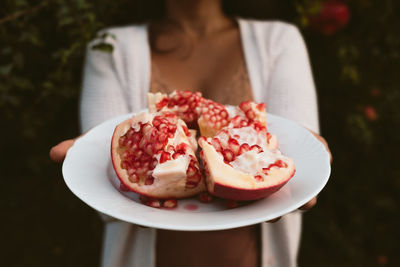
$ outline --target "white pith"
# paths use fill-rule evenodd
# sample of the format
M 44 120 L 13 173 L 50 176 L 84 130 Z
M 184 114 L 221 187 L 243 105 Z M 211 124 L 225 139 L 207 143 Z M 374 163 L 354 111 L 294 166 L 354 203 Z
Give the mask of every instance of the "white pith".
M 199 143 L 203 150 L 204 156 L 208 170 L 212 179 L 207 180 L 209 190 L 213 188 L 215 183 L 229 187 L 232 187 L 249 190 L 270 187 L 279 184 L 284 180 L 290 178 L 294 171 L 294 166 L 293 162 L 290 158 L 280 155 L 279 158 L 289 166 L 286 168 L 273 167 L 268 173 L 268 175 L 264 175 L 264 181 L 258 181 L 254 178 L 253 171 L 247 172 L 235 169 L 235 168 L 225 163 L 221 154 L 217 152 L 213 146 L 204 140 L 200 139 Z M 245 168 L 246 170 L 246 166 L 241 166 Z
M 257 104 L 253 102 L 251 104 L 252 109 L 255 113 L 256 118 L 255 120 L 260 122 L 265 126 L 266 126 L 266 122 L 267 122 L 266 118 L 266 114 L 265 110 L 260 110 L 257 108 Z

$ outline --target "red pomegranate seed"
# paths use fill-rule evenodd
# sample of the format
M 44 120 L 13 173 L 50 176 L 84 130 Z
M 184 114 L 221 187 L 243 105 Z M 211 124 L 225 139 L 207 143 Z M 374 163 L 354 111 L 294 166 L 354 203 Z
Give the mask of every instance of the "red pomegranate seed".
M 171 160 L 171 156 L 169 152 L 162 151 L 161 153 L 160 162 L 161 163 L 163 163 L 169 160 Z
M 216 150 L 217 151 L 221 151 L 222 149 L 222 147 L 219 139 L 217 138 L 212 138 L 211 143 L 214 147 Z
M 130 167 L 131 166 L 129 161 L 125 160 L 124 160 L 122 161 L 121 162 L 121 168 L 124 169 L 129 169 Z
M 251 101 L 245 101 L 241 103 L 240 104 L 239 106 L 241 110 L 245 112 L 251 109 Z
M 223 152 L 223 154 L 225 161 L 230 162 L 234 160 L 235 156 L 234 152 L 229 149 L 224 149 Z
M 247 110 L 245 114 L 248 119 L 253 120 L 254 120 L 256 116 L 253 110 Z
M 213 198 L 213 196 L 207 192 L 203 192 L 199 194 L 199 198 L 200 202 L 204 203 L 208 203 L 212 202 Z
M 185 154 L 187 149 L 190 147 L 185 143 L 181 143 L 176 146 L 176 150 L 177 152 Z
M 229 147 L 235 155 L 237 155 L 239 151 L 240 147 L 239 143 L 236 139 L 230 138 L 229 137 L 228 144 Z
M 168 209 L 172 209 L 177 207 L 177 200 L 175 199 L 167 199 L 169 200 L 165 200 L 163 204 L 163 207 Z
M 238 155 L 242 155 L 241 154 L 250 150 L 250 146 L 246 143 L 245 143 L 241 145 L 239 149 Z
M 262 112 L 265 111 L 266 107 L 267 106 L 263 103 L 260 103 L 256 105 L 256 108 L 260 111 Z
M 161 204 L 159 200 L 157 199 L 152 199 L 150 200 L 146 203 L 145 204 L 151 207 L 156 208 L 160 208 L 161 206 Z
M 182 128 L 184 131 L 186 136 L 190 137 L 191 135 L 191 134 L 187 127 L 183 125 Z
M 197 173 L 197 169 L 196 168 L 192 166 L 188 166 L 188 168 L 186 172 L 186 174 L 188 178 L 193 176 Z
M 145 180 L 145 185 L 152 185 L 154 182 L 154 178 L 152 177 L 150 177 Z
M 263 177 L 261 175 L 257 175 L 253 177 L 255 178 L 255 180 L 260 182 L 264 181 Z
M 169 100 L 167 97 L 164 97 L 161 101 L 156 104 L 157 111 L 158 111 L 168 104 Z
M 163 107 L 168 106 L 169 108 L 178 107 L 176 114 L 186 122 L 188 123 L 197 120 L 199 113 L 197 108 L 202 106 L 203 100 L 200 93 L 195 93 L 188 91 L 175 91 L 167 97 L 162 99 L 159 103 L 155 104 L 158 111 L 162 109 Z
M 139 182 L 139 177 L 135 174 L 133 174 L 128 177 L 128 178 L 130 182 L 135 183 Z
M 252 145 L 250 148 L 250 150 L 257 150 L 257 153 L 259 153 L 263 152 L 263 150 L 260 146 L 256 145 Z
M 142 203 L 148 206 L 155 208 L 160 208 L 161 206 L 161 204 L 159 200 L 154 198 L 151 198 L 146 196 L 140 195 L 140 197 L 139 198 Z
M 284 168 L 288 167 L 287 163 L 286 163 L 281 160 L 278 160 L 276 161 L 268 166 L 268 167 L 262 169 L 264 174 L 268 174 L 268 172 L 269 172 L 271 168 L 276 167 L 280 168 Z

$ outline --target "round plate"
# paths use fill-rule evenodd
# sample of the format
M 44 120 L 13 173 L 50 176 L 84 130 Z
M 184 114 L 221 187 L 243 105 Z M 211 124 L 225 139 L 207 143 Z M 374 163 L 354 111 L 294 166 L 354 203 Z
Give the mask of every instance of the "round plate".
M 327 182 L 330 174 L 329 156 L 323 145 L 306 129 L 286 119 L 268 113 L 268 130 L 278 137 L 279 147 L 283 154 L 293 158 L 296 168 L 296 172 L 293 178 L 280 190 L 267 198 L 252 202 L 234 209 L 227 209 L 223 201 L 217 200 L 207 204 L 202 203 L 196 198 L 183 199 L 178 201 L 178 207 L 172 210 L 151 208 L 142 204 L 137 194 L 120 190 L 120 184 L 112 166 L 110 154 L 110 147 L 112 135 L 116 125 L 134 114 L 127 114 L 107 121 L 94 128 L 77 140 L 67 153 L 62 169 L 64 179 L 68 187 L 75 195 L 92 208 L 120 220 L 144 226 L 170 230 L 199 231 L 228 229 L 250 225 L 273 219 L 295 210 L 310 200 L 320 192 Z

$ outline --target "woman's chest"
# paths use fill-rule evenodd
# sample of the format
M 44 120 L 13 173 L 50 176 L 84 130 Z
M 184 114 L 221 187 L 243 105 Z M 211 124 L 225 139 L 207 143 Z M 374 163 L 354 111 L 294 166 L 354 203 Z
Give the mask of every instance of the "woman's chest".
M 214 42 L 206 42 L 199 44 L 187 44 L 187 47 L 174 53 L 168 53 L 164 54 L 160 53 L 152 52 L 151 61 L 151 77 L 150 90 L 153 92 L 161 92 L 168 93 L 174 90 L 178 90 L 201 91 L 204 97 L 226 104 L 239 104 L 241 101 L 253 99 L 251 87 L 244 56 L 239 36 L 230 40 L 222 40 Z

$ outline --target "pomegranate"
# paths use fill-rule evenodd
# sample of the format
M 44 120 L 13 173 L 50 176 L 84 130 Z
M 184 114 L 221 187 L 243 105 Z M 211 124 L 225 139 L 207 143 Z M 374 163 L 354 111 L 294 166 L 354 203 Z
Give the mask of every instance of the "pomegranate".
M 274 143 L 271 147 L 271 140 L 265 127 L 260 122 L 253 122 L 243 126 L 236 126 L 230 125 L 222 129 L 212 138 L 201 137 L 198 142 L 202 149 L 200 155 L 205 169 L 207 189 L 212 194 L 218 197 L 233 200 L 254 200 L 266 197 L 279 190 L 282 186 L 288 182 L 295 172 L 294 162 L 291 159 L 282 155 L 280 151 L 276 148 Z
M 137 115 L 123 122 L 116 127 L 112 139 L 111 152 L 112 162 L 117 175 L 124 187 L 141 195 L 148 197 L 144 202 L 150 206 L 156 207 L 160 207 L 161 205 L 158 199 L 167 199 L 164 203 L 165 207 L 172 208 L 175 204 L 174 199 L 187 197 L 195 195 L 205 190 L 204 182 L 203 183 L 198 161 L 195 155 L 196 145 L 192 144 L 194 139 L 193 135 L 188 129 L 185 123 L 174 114 L 170 113 L 156 113 L 150 114 L 145 112 Z
M 149 112 L 170 112 L 176 114 L 180 118 L 191 126 L 196 123 L 200 113 L 200 108 L 203 104 L 204 99 L 199 91 L 195 93 L 188 91 L 175 91 L 168 95 L 160 93 L 153 94 L 148 92 L 148 100 Z
M 264 126 L 266 126 L 266 117 L 265 104 L 263 103 L 258 104 L 251 101 L 242 102 L 238 107 L 224 105 L 208 99 L 203 98 L 200 92 L 195 93 L 188 91 L 175 91 L 168 95 L 160 93 L 153 94 L 149 92 L 148 96 L 149 112 L 171 112 L 175 114 L 184 121 L 192 126 L 197 121 L 202 136 L 208 137 L 212 137 L 221 129 L 231 123 L 235 126 L 243 126 L 253 122 L 259 122 Z
M 111 154 L 114 168 L 121 182 L 121 188 L 139 193 L 143 204 L 157 208 L 163 207 L 171 209 L 177 206 L 177 199 L 199 194 L 200 202 L 208 203 L 212 201 L 212 195 L 230 200 L 229 208 L 237 206 L 237 201 L 254 200 L 265 197 L 279 190 L 294 174 L 295 168 L 291 159 L 284 156 L 279 152 L 277 138 L 267 131 L 265 104 L 246 101 L 237 106 L 226 106 L 202 97 L 200 93 L 195 93 L 188 91 L 175 91 L 169 95 L 158 93 L 148 95 L 149 111 L 137 115 L 123 122 L 116 127 L 112 140 Z M 206 183 L 202 179 L 198 161 L 195 155 L 198 143 L 202 148 L 200 154 L 204 167 Z M 186 123 L 191 126 L 198 126 L 202 136 L 197 143 L 195 131 L 188 128 Z

